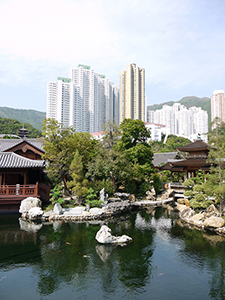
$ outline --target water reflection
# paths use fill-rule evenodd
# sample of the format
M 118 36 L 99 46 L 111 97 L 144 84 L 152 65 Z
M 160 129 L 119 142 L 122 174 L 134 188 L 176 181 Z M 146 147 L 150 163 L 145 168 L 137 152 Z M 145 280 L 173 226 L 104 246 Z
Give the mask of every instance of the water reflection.
M 70 223 L 55 222 L 51 224 L 31 224 L 32 226 L 11 219 L 3 218 L 0 227 L 0 245 L 1 249 L 0 270 L 2 277 L 13 268 L 20 270 L 21 264 L 32 269 L 32 276 L 36 281 L 36 291 L 40 297 L 55 297 L 56 293 L 66 290 L 79 297 L 94 298 L 94 294 L 102 293 L 99 298 L 127 298 L 132 295 L 140 296 L 145 294 L 150 289 L 154 291 L 153 283 L 158 284 L 158 275 L 165 271 L 159 270 L 160 263 L 156 258 L 160 259 L 164 269 L 173 266 L 173 274 L 178 274 L 173 280 L 180 281 L 180 269 L 174 269 L 177 267 L 186 270 L 185 277 L 194 280 L 202 274 L 210 274 L 206 283 L 210 286 L 208 294 L 211 299 L 225 299 L 224 281 L 225 259 L 224 253 L 225 243 L 224 238 L 219 236 L 178 226 L 175 216 L 166 214 L 162 209 L 147 211 L 141 211 L 105 222 L 112 230 L 112 235 L 119 235 L 126 234 L 132 237 L 133 242 L 124 247 L 113 245 L 102 245 L 97 243 L 95 236 L 100 227 L 100 224 Z M 171 299 L 166 290 L 162 296 L 167 299 Z M 162 250 L 169 249 L 167 256 L 162 256 Z M 30 298 L 35 299 L 35 294 L 32 289 Z M 42 225 L 37 232 L 38 225 Z M 166 288 L 166 280 L 163 284 Z M 157 288 L 154 293 L 158 293 Z

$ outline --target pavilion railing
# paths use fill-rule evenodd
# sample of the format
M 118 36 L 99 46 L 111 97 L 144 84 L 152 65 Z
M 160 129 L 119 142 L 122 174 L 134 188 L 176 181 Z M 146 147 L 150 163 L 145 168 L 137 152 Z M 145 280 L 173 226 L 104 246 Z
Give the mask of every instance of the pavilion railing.
M 38 196 L 38 183 L 34 184 L 32 184 L 22 185 L 18 184 L 14 185 L 0 185 L 0 198 L 3 198 L 12 196 L 16 197 L 23 196 L 27 197 L 30 196 Z

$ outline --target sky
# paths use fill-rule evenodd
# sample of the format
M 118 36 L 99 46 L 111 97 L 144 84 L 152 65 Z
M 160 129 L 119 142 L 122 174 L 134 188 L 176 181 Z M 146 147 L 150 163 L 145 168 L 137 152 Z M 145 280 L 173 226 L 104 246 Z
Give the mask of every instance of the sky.
M 67 77 L 71 68 L 76 68 L 79 63 L 91 66 L 97 73 L 105 75 L 119 87 L 119 72 L 126 69 L 127 64 L 134 63 L 141 68 L 145 68 L 146 76 L 145 88 L 146 88 L 147 105 L 159 104 L 169 101 L 177 101 L 186 96 L 211 97 L 214 90 L 225 90 L 225 0 L 97 0 L 0 0 L 0 106 L 46 111 L 47 87 L 47 82 L 56 80 L 58 76 Z

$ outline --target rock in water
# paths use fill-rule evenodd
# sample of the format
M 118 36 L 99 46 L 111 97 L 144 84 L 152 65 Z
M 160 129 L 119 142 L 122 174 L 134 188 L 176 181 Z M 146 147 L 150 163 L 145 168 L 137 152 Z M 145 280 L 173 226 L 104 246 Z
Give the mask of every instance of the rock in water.
M 36 207 L 41 207 L 42 202 L 41 201 L 41 200 L 35 197 L 27 197 L 27 198 L 21 201 L 19 212 L 23 214 L 23 213 L 27 213 L 31 208 Z
M 112 236 L 111 231 L 111 229 L 105 225 L 103 225 L 97 233 L 95 238 L 96 238 L 97 241 L 102 244 L 108 244 L 112 243 L 113 244 L 117 243 L 122 244 L 132 241 L 132 238 L 126 235 L 120 236 L 118 237 Z
M 34 219 L 39 218 L 44 214 L 43 210 L 39 207 L 34 207 L 30 209 L 28 213 L 28 218 L 30 219 Z

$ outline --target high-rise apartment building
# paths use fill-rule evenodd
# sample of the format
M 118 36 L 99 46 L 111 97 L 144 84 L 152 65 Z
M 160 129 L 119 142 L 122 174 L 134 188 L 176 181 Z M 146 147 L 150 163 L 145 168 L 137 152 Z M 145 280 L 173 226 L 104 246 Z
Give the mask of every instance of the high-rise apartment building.
M 49 82 L 47 88 L 47 110 L 46 117 L 55 119 L 61 123 L 66 127 L 71 126 L 78 132 L 98 132 L 102 130 L 105 123 L 109 121 L 113 121 L 119 126 L 119 92 L 118 87 L 113 84 L 106 76 L 96 73 L 90 66 L 82 65 L 78 65 L 78 67 L 70 70 L 69 74 L 69 78 L 58 77 L 57 82 Z
M 137 67 L 135 63 L 127 65 L 127 71 L 121 71 L 120 74 L 120 123 L 126 118 L 137 119 L 141 119 L 139 120 L 145 121 L 145 69 Z
M 191 107 L 188 109 L 183 105 L 179 103 L 174 103 L 173 106 L 163 105 L 162 109 L 154 111 L 149 112 L 148 115 L 151 115 L 151 122 L 153 123 L 165 125 L 165 127 L 167 134 L 171 134 L 179 136 L 183 136 L 187 138 L 192 139 L 198 135 L 206 134 L 208 131 L 208 113 L 199 107 Z
M 211 95 L 211 121 L 214 121 L 215 118 L 218 117 L 224 122 L 225 122 L 225 95 L 224 90 L 216 90 L 213 93 L 212 97 Z

